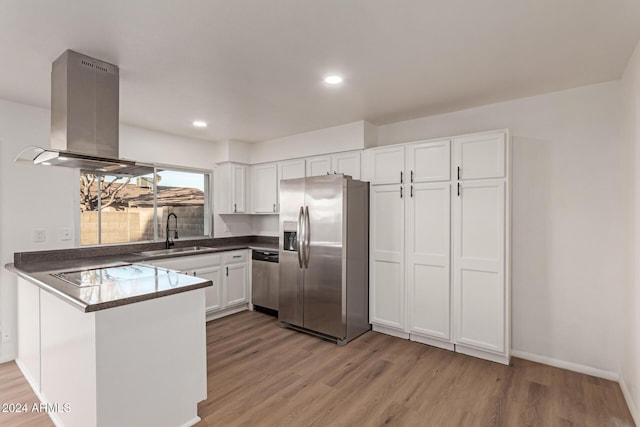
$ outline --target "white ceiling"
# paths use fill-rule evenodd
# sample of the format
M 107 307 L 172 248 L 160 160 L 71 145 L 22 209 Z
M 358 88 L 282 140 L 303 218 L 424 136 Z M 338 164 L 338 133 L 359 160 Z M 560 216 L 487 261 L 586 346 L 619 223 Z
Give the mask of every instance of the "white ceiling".
M 120 66 L 120 114 L 123 122 L 157 130 L 211 140 L 231 139 L 259 141 L 364 119 L 377 125 L 619 78 L 640 36 L 640 1 L 634 0 L 446 0 L 105 0 L 1 0 L 0 5 L 0 98 L 46 107 L 50 106 L 50 63 L 68 48 Z M 327 87 L 321 79 L 330 72 L 342 73 L 346 81 L 339 87 Z M 193 119 L 207 120 L 210 126 L 203 130 L 190 126 Z

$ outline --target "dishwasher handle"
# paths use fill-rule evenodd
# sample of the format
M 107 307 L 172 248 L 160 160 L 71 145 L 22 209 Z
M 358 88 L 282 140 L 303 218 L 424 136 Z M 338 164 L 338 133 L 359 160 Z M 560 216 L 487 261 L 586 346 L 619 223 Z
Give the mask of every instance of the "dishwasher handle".
M 258 261 L 262 261 L 275 263 L 279 263 L 279 252 L 275 251 L 271 251 L 255 250 L 255 248 L 252 252 L 252 260 Z

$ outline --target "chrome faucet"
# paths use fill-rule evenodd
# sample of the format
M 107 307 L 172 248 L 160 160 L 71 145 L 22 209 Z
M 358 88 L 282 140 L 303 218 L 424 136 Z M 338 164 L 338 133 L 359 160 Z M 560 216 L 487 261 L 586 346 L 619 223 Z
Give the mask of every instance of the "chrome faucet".
M 176 214 L 172 212 L 171 211 L 168 215 L 167 219 L 166 228 L 166 234 L 165 232 L 166 237 L 165 248 L 168 249 L 175 244 L 173 240 L 174 239 L 178 239 L 178 231 L 177 227 L 178 227 L 177 221 L 178 219 Z M 169 225 L 170 223 L 170 218 L 173 216 L 175 219 L 175 229 L 171 230 Z M 170 231 L 174 231 L 174 235 L 173 238 L 170 238 Z

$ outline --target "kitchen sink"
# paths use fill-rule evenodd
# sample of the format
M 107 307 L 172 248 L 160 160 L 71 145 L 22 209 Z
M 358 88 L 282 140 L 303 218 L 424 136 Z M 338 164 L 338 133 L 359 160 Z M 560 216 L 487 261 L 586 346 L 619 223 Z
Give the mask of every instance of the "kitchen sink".
M 175 248 L 154 250 L 138 252 L 136 255 L 149 256 L 155 256 L 177 254 L 205 251 L 214 249 L 215 248 L 200 246 L 191 246 L 189 247 L 179 247 Z

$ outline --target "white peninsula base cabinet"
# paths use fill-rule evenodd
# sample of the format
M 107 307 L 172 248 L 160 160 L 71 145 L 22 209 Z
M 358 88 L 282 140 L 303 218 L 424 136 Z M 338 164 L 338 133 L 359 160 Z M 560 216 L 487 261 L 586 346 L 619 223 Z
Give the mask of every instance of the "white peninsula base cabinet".
M 18 277 L 18 326 L 19 348 L 16 362 L 41 401 L 54 410 L 48 412 L 56 426 L 75 427 L 165 426 L 169 427 L 188 426 L 198 423 L 197 403 L 207 398 L 206 335 L 204 317 L 204 288 L 88 313 L 82 311 L 24 279 Z

